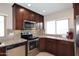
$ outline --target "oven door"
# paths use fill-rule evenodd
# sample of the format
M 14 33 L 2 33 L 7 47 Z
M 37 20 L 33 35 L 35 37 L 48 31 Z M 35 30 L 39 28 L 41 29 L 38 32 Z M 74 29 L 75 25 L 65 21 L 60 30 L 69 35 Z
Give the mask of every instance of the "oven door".
M 29 51 L 34 49 L 37 48 L 38 48 L 38 42 L 39 44 L 38 40 L 32 40 L 28 41 L 28 49 Z
M 34 56 L 38 54 L 39 52 L 38 45 L 39 47 L 38 43 L 39 45 L 39 40 L 37 39 L 33 40 L 28 40 L 28 56 Z

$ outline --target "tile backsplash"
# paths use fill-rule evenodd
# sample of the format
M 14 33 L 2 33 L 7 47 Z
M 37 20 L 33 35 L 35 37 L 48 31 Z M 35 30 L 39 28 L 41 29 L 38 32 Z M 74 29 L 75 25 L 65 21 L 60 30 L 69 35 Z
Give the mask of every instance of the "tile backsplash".
M 36 29 L 32 30 L 12 30 L 8 29 L 7 32 L 6 38 L 7 37 L 11 37 L 11 36 L 15 37 L 19 37 L 20 39 L 21 33 L 22 32 L 30 32 L 34 35 L 32 36 L 37 36 L 37 37 L 41 35 L 44 35 L 44 30 L 38 30 L 40 29 L 36 30 L 38 29 L 34 30 Z

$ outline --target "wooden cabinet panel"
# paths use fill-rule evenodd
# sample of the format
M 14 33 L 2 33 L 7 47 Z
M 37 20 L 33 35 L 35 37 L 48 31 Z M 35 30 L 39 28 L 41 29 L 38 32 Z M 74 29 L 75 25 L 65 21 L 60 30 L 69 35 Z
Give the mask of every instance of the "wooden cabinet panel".
M 79 15 L 79 3 L 73 3 L 74 13 L 74 20 L 76 16 Z
M 61 41 L 57 40 L 57 55 L 60 56 L 73 56 L 74 54 L 74 43 L 72 42 L 65 41 Z
M 14 29 L 19 30 L 21 30 L 23 25 L 23 13 L 24 9 L 16 5 L 13 7 L 13 23 Z
M 38 29 L 41 29 L 39 30 L 44 29 L 44 17 L 40 15 L 35 16 L 37 17 L 37 21 Z
M 0 47 L 0 56 L 6 56 L 6 47 Z
M 39 29 L 44 29 L 44 19 L 43 21 L 44 17 L 42 16 L 40 16 L 39 21 Z
M 46 39 L 44 38 L 40 38 L 39 41 L 39 47 L 40 51 L 45 51 L 46 45 Z
M 57 51 L 57 56 L 63 56 L 64 46 L 62 43 L 62 41 L 57 40 L 57 46 L 56 44 L 57 49 L 56 53 Z
M 46 51 L 51 53 L 55 55 L 56 55 L 56 40 L 52 39 L 47 39 L 46 44 Z
M 30 19 L 30 15 L 29 11 L 24 9 L 22 13 L 23 13 L 23 20 L 29 20 Z
M 30 12 L 29 20 L 31 21 L 35 21 L 35 13 L 34 12 Z
M 74 43 L 72 42 L 65 42 L 68 44 L 64 44 L 64 54 L 62 55 L 67 56 L 74 56 Z
M 15 24 L 16 24 L 15 28 L 16 30 L 21 29 L 22 29 L 23 23 L 23 14 L 24 13 L 20 12 L 20 8 L 17 8 L 16 11 L 16 17 Z

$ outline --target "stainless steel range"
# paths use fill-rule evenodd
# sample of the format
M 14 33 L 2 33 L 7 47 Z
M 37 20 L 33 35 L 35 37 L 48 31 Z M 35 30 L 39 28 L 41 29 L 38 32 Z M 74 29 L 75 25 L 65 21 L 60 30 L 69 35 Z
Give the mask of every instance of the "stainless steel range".
M 39 53 L 38 47 L 39 43 L 39 38 L 34 36 L 33 35 L 32 33 L 28 32 L 24 33 L 26 32 L 22 33 L 21 34 L 21 38 L 26 39 L 27 40 L 28 50 L 28 54 L 29 56 L 33 56 Z

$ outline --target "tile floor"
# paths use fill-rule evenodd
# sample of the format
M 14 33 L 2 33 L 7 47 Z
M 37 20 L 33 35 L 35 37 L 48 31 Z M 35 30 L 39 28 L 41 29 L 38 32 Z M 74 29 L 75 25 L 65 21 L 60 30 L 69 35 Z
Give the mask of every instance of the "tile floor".
M 55 56 L 47 52 L 41 52 L 35 56 Z

